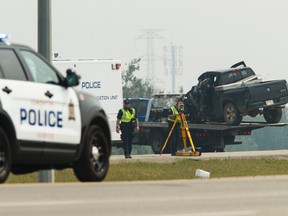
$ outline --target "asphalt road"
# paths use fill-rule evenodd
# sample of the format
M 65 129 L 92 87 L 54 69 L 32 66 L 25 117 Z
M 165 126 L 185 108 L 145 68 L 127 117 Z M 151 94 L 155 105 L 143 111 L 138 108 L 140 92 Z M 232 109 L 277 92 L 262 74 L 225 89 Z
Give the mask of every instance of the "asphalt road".
M 189 216 L 246 216 L 255 215 L 259 216 L 284 215 L 288 215 L 288 176 L 281 176 L 257 177 L 211 179 L 199 179 L 189 180 L 167 181 L 128 182 L 110 183 L 103 182 L 99 183 L 55 183 L 25 184 L 6 184 L 0 185 L 0 216 L 63 216 L 67 215 L 72 216 L 100 215 L 115 216 L 119 216 L 123 215 L 128 216 Z M 288 158 L 288 150 L 280 151 L 238 152 L 212 153 L 203 153 L 202 157 L 183 157 L 185 158 L 195 160 L 203 160 L 215 158 L 269 157 Z M 170 162 L 182 157 L 172 157 L 168 155 L 133 155 L 132 161 L 138 160 L 147 161 Z M 111 163 L 116 163 L 126 159 L 121 155 L 111 156 Z
M 273 177 L 226 178 L 224 179 L 202 179 L 170 181 L 159 181 L 108 183 L 104 182 L 100 183 L 49 184 L 45 183 L 39 184 L 5 184 L 0 186 L 0 215 L 3 216 L 61 216 L 84 216 L 88 215 L 113 216 L 165 216 L 246 216 L 255 215 L 259 216 L 284 215 L 288 215 L 288 176 L 275 176 Z

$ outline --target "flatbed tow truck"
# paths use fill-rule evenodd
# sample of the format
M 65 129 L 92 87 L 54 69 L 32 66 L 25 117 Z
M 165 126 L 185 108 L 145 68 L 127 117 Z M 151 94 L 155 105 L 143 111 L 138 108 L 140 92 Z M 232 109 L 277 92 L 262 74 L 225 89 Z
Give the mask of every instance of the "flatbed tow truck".
M 235 145 L 242 144 L 242 141 L 235 141 L 236 136 L 248 136 L 252 134 L 252 131 L 258 129 L 266 127 L 278 127 L 287 126 L 288 123 L 271 123 L 271 124 L 264 122 L 243 122 L 237 126 L 230 126 L 225 123 L 211 122 L 207 123 L 188 123 L 188 127 L 192 137 L 194 144 L 196 148 L 201 148 L 201 152 L 224 152 L 226 145 Z M 169 131 L 168 128 L 168 123 L 164 122 L 140 122 L 141 132 L 135 136 L 135 139 L 133 140 L 133 144 L 144 145 L 150 145 L 154 153 L 156 154 L 160 153 L 161 149 Z M 166 147 L 166 153 L 171 152 Z
M 188 122 L 188 126 L 195 148 L 202 152 L 224 152 L 226 145 L 236 145 L 243 143 L 234 139 L 238 136 L 248 136 L 252 134 L 252 131 L 258 129 L 266 127 L 278 127 L 287 126 L 288 123 L 277 123 L 255 122 L 246 122 L 244 121 L 236 126 L 227 125 L 225 122 L 216 122 L 194 123 Z M 138 116 L 140 120 L 140 132 L 135 134 L 133 141 L 133 145 L 146 145 L 151 146 L 154 153 L 159 154 L 168 135 L 169 131 L 166 119 L 165 109 L 169 109 L 172 104 L 166 104 L 166 106 L 157 107 L 157 100 L 161 99 L 162 102 L 163 95 L 156 95 L 150 99 L 141 98 L 133 99 L 131 100 L 132 106 L 136 108 Z M 168 97 L 170 101 L 174 102 L 177 95 L 173 94 L 167 95 L 166 93 L 165 97 Z M 170 145 L 165 149 L 163 153 L 170 153 Z

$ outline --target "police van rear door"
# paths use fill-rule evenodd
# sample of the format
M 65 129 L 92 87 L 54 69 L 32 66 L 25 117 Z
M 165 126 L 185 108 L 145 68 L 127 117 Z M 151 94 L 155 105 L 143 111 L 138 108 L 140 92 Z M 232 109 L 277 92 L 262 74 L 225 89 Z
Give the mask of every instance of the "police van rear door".
M 121 60 L 101 59 L 87 59 L 75 60 L 55 59 L 52 64 L 64 75 L 68 68 L 75 70 L 77 74 L 81 76 L 81 83 L 76 87 L 80 90 L 84 91 L 95 96 L 99 100 L 107 115 L 110 127 L 112 142 L 120 142 L 120 137 L 116 130 L 116 124 L 117 114 L 119 110 L 123 105 L 122 79 L 121 74 Z

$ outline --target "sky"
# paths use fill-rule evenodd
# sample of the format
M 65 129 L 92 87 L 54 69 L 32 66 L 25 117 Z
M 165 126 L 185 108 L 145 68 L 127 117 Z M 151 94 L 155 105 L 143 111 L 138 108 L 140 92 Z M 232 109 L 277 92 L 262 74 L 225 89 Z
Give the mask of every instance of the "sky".
M 147 29 L 157 29 L 159 38 L 154 40 L 154 53 L 156 57 L 154 81 L 156 88 L 163 90 L 168 93 L 172 91 L 171 73 L 165 74 L 163 62 L 163 47 L 173 45 L 181 47 L 183 61 L 182 74 L 176 76 L 176 88 L 178 92 L 181 85 L 186 93 L 193 85 L 197 84 L 197 78 L 205 71 L 228 68 L 235 63 L 244 60 L 263 80 L 280 79 L 288 79 L 288 15 L 287 11 L 288 5 L 288 0 L 172 0 L 80 0 L 51 0 L 52 30 L 52 50 L 59 53 L 64 58 L 109 58 L 120 59 L 124 70 L 132 59 L 142 57 L 140 69 L 135 75 L 141 78 L 146 79 L 146 68 L 147 40 L 141 38 Z M 37 0 L 0 0 L 0 31 L 11 34 L 11 42 L 26 44 L 37 50 Z

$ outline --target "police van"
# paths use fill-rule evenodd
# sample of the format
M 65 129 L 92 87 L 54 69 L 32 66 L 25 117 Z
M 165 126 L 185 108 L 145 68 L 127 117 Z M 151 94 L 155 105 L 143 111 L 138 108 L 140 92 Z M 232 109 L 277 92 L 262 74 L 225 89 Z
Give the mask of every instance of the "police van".
M 75 88 L 77 89 L 93 95 L 99 100 L 101 104 L 107 115 L 111 131 L 111 137 L 112 143 L 117 143 L 121 142 L 120 136 L 116 131 L 116 124 L 117 114 L 119 110 L 123 105 L 122 77 L 121 76 L 121 60 L 111 59 L 66 59 L 61 57 L 57 57 L 53 59 L 52 63 L 62 74 L 66 73 L 67 68 L 69 68 L 76 72 L 81 77 L 80 84 Z
M 56 169 L 73 168 L 76 176 L 80 181 L 102 181 L 106 175 L 109 167 L 109 158 L 111 150 L 111 134 L 107 116 L 98 99 L 91 95 L 73 88 L 79 84 L 79 76 L 71 70 L 67 70 L 64 76 L 53 66 L 37 53 L 27 46 L 7 43 L 8 36 L 0 33 L 0 157 L 0 183 L 5 182 L 10 172 L 17 174 L 22 174 L 45 169 Z

